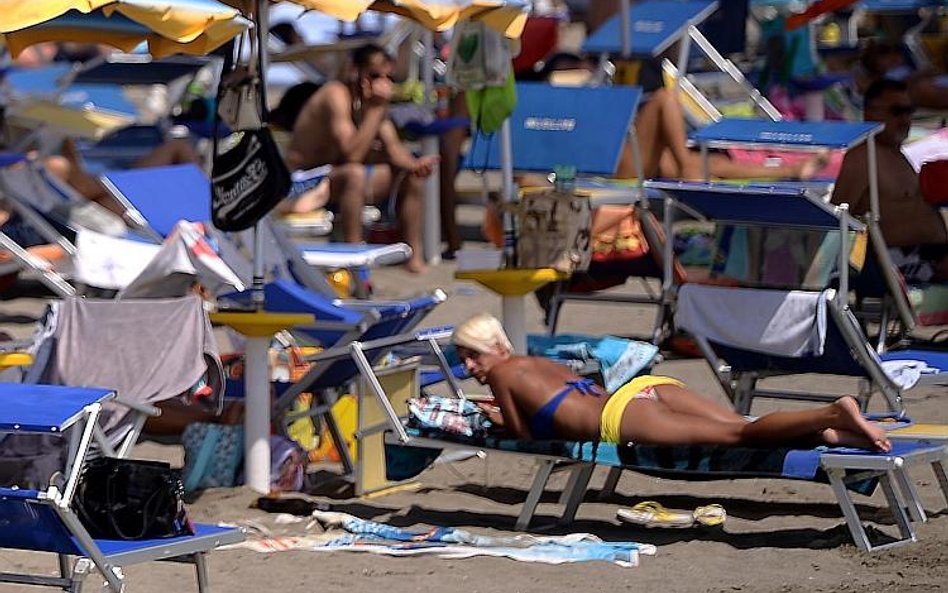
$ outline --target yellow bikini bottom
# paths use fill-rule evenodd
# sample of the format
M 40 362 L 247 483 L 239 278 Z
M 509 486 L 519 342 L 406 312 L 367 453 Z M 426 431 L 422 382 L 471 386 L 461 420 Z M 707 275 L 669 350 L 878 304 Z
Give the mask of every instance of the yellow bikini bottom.
M 621 442 L 621 436 L 620 432 L 623 413 L 629 402 L 638 398 L 656 399 L 653 388 L 662 385 L 673 385 L 679 387 L 686 387 L 683 383 L 673 378 L 664 376 L 643 375 L 633 379 L 621 387 L 609 397 L 602 411 L 600 421 L 600 441 L 606 443 L 613 443 L 617 444 Z

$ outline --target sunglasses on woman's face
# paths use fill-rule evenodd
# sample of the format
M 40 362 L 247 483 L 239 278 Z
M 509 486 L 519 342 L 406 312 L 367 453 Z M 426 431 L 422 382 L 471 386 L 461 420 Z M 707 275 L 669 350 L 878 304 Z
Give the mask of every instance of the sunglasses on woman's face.
M 367 75 L 369 79 L 374 80 L 383 78 L 387 79 L 391 81 L 392 79 L 392 75 L 388 73 L 376 72 L 369 72 Z

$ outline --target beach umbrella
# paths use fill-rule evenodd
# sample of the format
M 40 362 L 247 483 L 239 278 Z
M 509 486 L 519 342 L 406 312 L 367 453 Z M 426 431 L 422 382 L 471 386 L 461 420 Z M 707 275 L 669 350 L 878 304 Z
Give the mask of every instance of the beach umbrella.
M 14 57 L 31 44 L 46 42 L 72 42 L 108 44 L 124 51 L 131 51 L 144 41 L 148 44 L 149 52 L 158 58 L 177 53 L 203 55 L 211 52 L 248 28 L 250 24 L 235 8 L 214 0 L 0 0 L 0 33 Z
M 527 14 L 525 1 L 521 0 L 286 0 L 305 9 L 320 12 L 344 21 L 353 22 L 366 12 L 371 11 L 395 14 L 411 20 L 432 31 L 444 31 L 450 29 L 460 22 L 468 20 L 478 20 L 511 38 L 519 37 L 525 25 Z M 224 0 L 230 4 L 245 9 L 255 5 L 256 0 Z

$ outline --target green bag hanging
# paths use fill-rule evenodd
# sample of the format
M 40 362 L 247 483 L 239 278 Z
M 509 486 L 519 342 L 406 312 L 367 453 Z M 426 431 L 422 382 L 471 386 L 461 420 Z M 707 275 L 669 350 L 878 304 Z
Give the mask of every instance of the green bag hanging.
M 465 97 L 469 114 L 475 128 L 484 134 L 490 134 L 499 130 L 504 121 L 513 113 L 517 102 L 515 79 L 511 68 L 504 85 L 487 87 L 477 90 L 469 90 L 465 92 Z

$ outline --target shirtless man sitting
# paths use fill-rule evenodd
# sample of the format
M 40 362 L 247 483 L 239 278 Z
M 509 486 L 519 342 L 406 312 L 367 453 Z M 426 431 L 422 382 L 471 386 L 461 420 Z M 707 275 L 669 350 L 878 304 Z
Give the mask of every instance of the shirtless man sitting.
M 923 199 L 920 189 L 918 174 L 900 149 L 909 134 L 914 107 L 905 84 L 899 81 L 883 79 L 872 84 L 865 93 L 864 120 L 884 123 L 884 128 L 876 137 L 879 190 L 880 229 L 896 264 L 910 282 L 926 282 L 930 280 L 948 280 L 948 232 L 941 214 Z M 831 201 L 836 204 L 848 203 L 853 214 L 866 214 L 870 208 L 867 154 L 868 146 L 864 143 L 852 149 L 845 155 Z
M 397 189 L 399 223 L 402 236 L 414 252 L 405 266 L 412 272 L 421 272 L 425 268 L 422 254 L 423 180 L 431 174 L 438 161 L 438 156 L 414 157 L 401 141 L 394 125 L 387 116 L 393 88 L 392 81 L 393 60 L 382 48 L 375 45 L 367 45 L 352 52 L 352 63 L 346 79 L 326 83 L 309 99 L 296 120 L 286 160 L 290 170 L 307 169 L 328 164 L 333 166 L 329 176 L 330 200 L 338 204 L 345 242 L 362 242 L 362 209 L 367 200 L 371 203 L 387 198 Z

